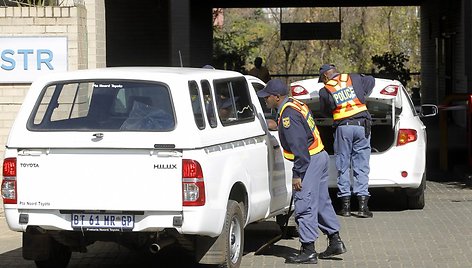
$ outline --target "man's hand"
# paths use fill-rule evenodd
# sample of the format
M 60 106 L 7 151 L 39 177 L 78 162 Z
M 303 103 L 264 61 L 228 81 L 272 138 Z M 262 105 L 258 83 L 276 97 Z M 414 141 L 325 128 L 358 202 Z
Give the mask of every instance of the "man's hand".
M 293 178 L 292 181 L 292 186 L 294 191 L 301 191 L 302 187 L 302 182 L 301 178 Z
M 277 122 L 275 120 L 271 119 L 266 119 L 266 122 L 268 126 L 268 129 L 272 131 L 276 131 L 277 129 Z

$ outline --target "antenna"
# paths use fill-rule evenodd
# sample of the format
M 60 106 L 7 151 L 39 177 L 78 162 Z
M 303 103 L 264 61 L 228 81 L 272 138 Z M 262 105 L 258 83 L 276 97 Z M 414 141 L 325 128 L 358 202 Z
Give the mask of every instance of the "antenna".
M 179 55 L 180 63 L 180 67 L 183 67 L 183 65 L 181 51 L 180 50 L 178 51 Z

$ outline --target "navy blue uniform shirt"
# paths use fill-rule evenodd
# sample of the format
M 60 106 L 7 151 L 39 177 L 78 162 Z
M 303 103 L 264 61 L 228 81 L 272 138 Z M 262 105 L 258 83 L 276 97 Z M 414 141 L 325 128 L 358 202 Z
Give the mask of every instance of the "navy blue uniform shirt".
M 293 178 L 303 178 L 310 162 L 309 146 L 313 140 L 313 136 L 306 120 L 301 113 L 290 107 L 285 108 L 285 109 L 280 117 L 280 123 L 278 126 L 278 132 L 280 141 L 283 148 L 293 153 L 294 155 Z M 288 100 L 288 96 L 279 106 L 278 112 Z M 289 118 L 289 124 L 283 122 L 285 118 Z
M 366 76 L 358 74 L 349 74 L 351 78 L 352 84 L 354 91 L 361 103 L 366 103 L 366 97 L 371 94 L 372 91 L 375 84 L 375 78 L 371 75 Z M 332 116 L 332 112 L 336 107 L 335 101 L 332 96 L 324 86 L 319 92 L 320 98 L 320 108 L 323 113 L 328 116 Z M 335 122 L 335 126 L 345 120 L 354 119 L 359 119 L 363 118 L 371 120 L 370 114 L 367 110 L 359 113 L 352 116 L 352 117 Z

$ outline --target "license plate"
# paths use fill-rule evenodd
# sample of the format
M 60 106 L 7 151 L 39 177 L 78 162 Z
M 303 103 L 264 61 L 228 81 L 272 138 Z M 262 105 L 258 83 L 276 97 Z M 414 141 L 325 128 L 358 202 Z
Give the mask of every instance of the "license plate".
M 131 231 L 134 227 L 134 215 L 110 214 L 71 214 L 71 222 L 72 228 L 76 230 L 78 229 L 84 231 Z

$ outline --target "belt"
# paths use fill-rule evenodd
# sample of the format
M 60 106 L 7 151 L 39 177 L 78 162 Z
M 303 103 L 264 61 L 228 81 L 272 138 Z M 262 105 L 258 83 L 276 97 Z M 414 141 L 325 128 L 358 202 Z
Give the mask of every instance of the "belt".
M 339 124 L 338 126 L 345 125 L 352 125 L 361 126 L 365 126 L 365 120 L 367 119 L 354 119 L 356 120 L 351 120 L 345 121 Z

